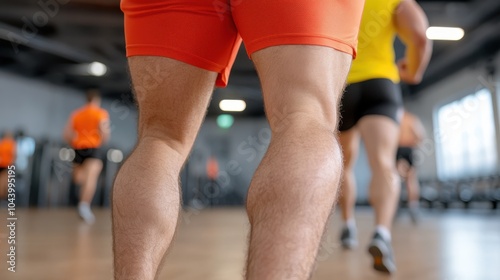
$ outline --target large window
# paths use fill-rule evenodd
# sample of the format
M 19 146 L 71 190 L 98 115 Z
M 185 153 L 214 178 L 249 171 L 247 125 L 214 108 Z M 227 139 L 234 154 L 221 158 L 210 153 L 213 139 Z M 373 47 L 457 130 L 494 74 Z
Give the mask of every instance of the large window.
M 491 174 L 496 169 L 497 157 L 495 141 L 495 129 L 493 113 L 492 101 L 490 93 L 487 89 L 482 89 L 475 93 L 441 107 L 437 112 L 437 126 L 435 138 L 437 146 L 438 174 L 441 179 L 448 179 Z

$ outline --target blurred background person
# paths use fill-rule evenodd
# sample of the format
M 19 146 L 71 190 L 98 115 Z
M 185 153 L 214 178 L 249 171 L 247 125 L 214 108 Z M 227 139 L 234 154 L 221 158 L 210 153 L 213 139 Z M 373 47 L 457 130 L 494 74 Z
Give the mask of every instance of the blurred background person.
M 216 157 L 212 155 L 208 158 L 206 166 L 206 171 L 207 177 L 211 182 L 215 182 L 218 178 L 219 174 L 219 165 L 218 161 Z
M 109 140 L 110 136 L 109 116 L 108 112 L 100 107 L 101 99 L 98 91 L 93 89 L 87 92 L 87 103 L 82 107 L 73 112 L 67 123 L 63 133 L 63 137 L 75 151 L 75 157 L 73 161 L 73 174 L 72 178 L 75 184 L 80 185 L 80 193 L 78 207 L 78 212 L 81 218 L 86 222 L 90 224 L 95 221 L 95 217 L 90 208 L 95 192 L 98 180 L 103 167 L 100 146 Z
M 4 135 L 0 141 L 0 199 L 6 199 L 8 192 L 8 170 L 9 166 L 14 165 L 16 158 L 16 143 L 14 139 L 13 135 L 10 131 L 6 131 Z
M 355 180 L 353 171 L 354 163 L 357 157 L 360 136 L 364 142 L 372 175 L 369 188 L 369 200 L 375 211 L 375 231 L 369 249 L 376 270 L 390 273 L 396 270 L 391 243 L 391 229 L 393 218 L 397 208 L 400 187 L 394 160 L 398 144 L 399 124 L 402 112 L 402 94 L 398 84 L 400 80 L 410 84 L 415 84 L 420 82 L 430 59 L 432 47 L 425 34 L 428 24 L 426 15 L 414 0 L 366 0 L 359 36 L 358 56 L 353 62 L 347 81 L 348 85 L 343 96 L 341 105 L 340 140 L 344 154 L 344 169 L 340 200 L 344 225 L 340 237 L 343 247 L 352 248 L 357 245 L 356 228 L 354 217 L 354 210 L 356 194 Z M 406 46 L 406 55 L 395 64 L 394 38 L 397 34 Z M 372 28 L 374 24 L 378 27 L 374 33 Z
M 416 149 L 421 143 L 426 136 L 425 129 L 417 116 L 405 110 L 400 125 L 399 147 L 398 148 L 396 157 L 397 163 L 397 169 L 399 174 L 407 188 L 408 196 L 407 196 L 409 212 L 413 223 L 417 223 L 418 219 L 420 192 L 420 188 L 413 156 L 414 149 Z

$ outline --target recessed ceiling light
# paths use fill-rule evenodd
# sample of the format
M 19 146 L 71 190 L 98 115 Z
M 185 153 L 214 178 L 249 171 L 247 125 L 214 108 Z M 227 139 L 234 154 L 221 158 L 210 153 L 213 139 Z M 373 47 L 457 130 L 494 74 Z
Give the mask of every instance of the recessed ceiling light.
M 88 72 L 90 75 L 97 76 L 103 76 L 107 71 L 107 66 L 99 62 L 93 62 L 88 65 Z
M 245 101 L 241 100 L 234 100 L 227 99 L 220 101 L 219 106 L 222 111 L 237 112 L 245 111 L 246 105 Z
M 452 27 L 442 27 L 432 26 L 427 29 L 426 34 L 427 38 L 431 40 L 449 40 L 456 41 L 462 39 L 464 35 L 464 31 L 462 28 Z

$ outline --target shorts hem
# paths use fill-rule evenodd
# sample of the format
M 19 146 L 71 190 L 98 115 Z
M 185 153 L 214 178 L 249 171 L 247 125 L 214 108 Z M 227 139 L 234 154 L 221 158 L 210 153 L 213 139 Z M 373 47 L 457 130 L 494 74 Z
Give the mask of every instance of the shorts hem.
M 346 53 L 350 55 L 354 58 L 356 57 L 356 48 L 354 44 L 350 44 L 345 41 L 335 38 L 327 37 L 319 35 L 297 34 L 287 34 L 285 35 L 281 35 L 271 36 L 263 38 L 258 39 L 251 42 L 246 42 L 247 52 L 249 56 L 257 51 L 268 47 L 284 45 L 316 45 L 330 47 L 339 51 Z
M 371 80 L 382 79 L 390 80 L 392 82 L 396 85 L 398 85 L 400 84 L 400 80 L 395 78 L 381 75 L 373 75 L 373 76 L 362 78 L 351 78 L 351 80 L 348 76 L 347 81 L 347 85 L 359 83 Z
M 215 72 L 220 73 L 224 70 L 225 66 L 220 65 L 201 57 L 185 52 L 172 48 L 162 46 L 150 45 L 130 45 L 126 47 L 127 51 L 126 57 L 139 56 L 159 56 L 174 59 L 206 70 Z

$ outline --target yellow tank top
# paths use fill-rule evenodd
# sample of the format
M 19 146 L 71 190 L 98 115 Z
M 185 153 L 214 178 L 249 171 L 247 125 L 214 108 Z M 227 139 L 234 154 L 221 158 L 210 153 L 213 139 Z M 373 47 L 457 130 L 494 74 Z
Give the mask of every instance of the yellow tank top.
M 395 83 L 399 83 L 399 73 L 395 61 L 395 56 L 393 44 L 396 33 L 393 17 L 401 0 L 366 0 L 359 32 L 358 39 L 357 57 L 353 62 L 347 80 L 349 84 L 377 78 L 386 78 L 391 80 Z

